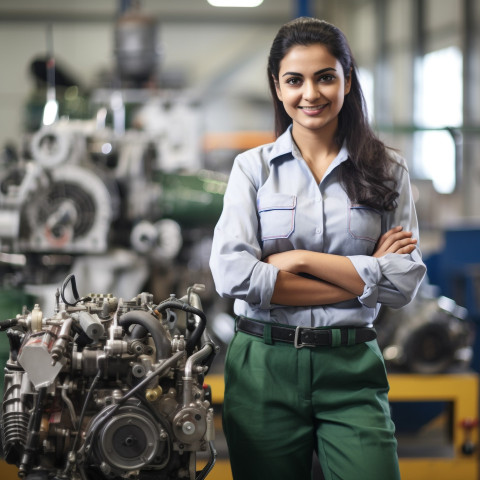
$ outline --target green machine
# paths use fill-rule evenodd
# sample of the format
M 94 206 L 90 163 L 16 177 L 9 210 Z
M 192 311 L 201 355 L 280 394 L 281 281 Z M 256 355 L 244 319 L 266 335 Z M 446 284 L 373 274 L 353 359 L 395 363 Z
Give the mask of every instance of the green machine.
M 163 217 L 173 219 L 183 226 L 189 227 L 206 226 L 214 226 L 220 216 L 223 205 L 223 197 L 227 183 L 227 177 L 217 172 L 204 170 L 200 170 L 197 174 L 157 173 L 155 179 L 162 187 L 161 205 Z

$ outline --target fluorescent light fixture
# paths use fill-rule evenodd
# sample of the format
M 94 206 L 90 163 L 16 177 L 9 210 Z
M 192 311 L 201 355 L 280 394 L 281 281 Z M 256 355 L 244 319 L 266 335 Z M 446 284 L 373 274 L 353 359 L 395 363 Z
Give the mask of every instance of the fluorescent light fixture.
M 208 0 L 209 4 L 216 7 L 256 7 L 262 4 L 264 0 Z
M 52 125 L 54 124 L 58 117 L 58 104 L 55 99 L 51 99 L 46 102 L 46 103 L 44 107 L 43 116 L 43 125 L 48 126 Z

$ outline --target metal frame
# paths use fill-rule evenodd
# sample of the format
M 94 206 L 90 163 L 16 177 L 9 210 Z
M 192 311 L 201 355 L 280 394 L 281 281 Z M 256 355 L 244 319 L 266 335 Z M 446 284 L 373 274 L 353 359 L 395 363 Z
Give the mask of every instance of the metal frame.
M 449 480 L 453 479 L 472 480 L 478 480 L 480 475 L 480 467 L 478 447 L 478 427 L 473 428 L 470 433 L 470 439 L 476 447 L 474 453 L 470 455 L 462 454 L 462 446 L 468 436 L 462 425 L 462 421 L 470 419 L 478 422 L 479 406 L 479 378 L 477 374 L 471 373 L 460 374 L 422 375 L 398 374 L 388 375 L 391 388 L 389 398 L 391 402 L 412 401 L 447 401 L 453 403 L 453 414 L 452 425 L 454 456 L 450 458 L 400 458 L 400 468 L 403 480 L 424 480 L 428 478 L 435 478 L 435 480 Z

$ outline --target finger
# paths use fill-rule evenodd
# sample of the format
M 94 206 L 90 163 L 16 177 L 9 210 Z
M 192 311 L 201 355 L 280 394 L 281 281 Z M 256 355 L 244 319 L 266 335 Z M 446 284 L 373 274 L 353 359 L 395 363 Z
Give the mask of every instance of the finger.
M 377 243 L 378 247 L 393 237 L 397 235 L 401 235 L 403 230 L 403 226 L 396 226 L 398 227 L 394 227 L 386 232 L 382 235 Z
M 416 248 L 416 246 L 415 244 L 411 244 L 402 248 L 395 253 L 400 254 L 409 254 L 413 252 Z
M 407 239 L 403 239 L 396 242 L 388 249 L 388 253 L 397 253 L 401 250 L 405 248 L 408 248 L 413 247 L 412 250 L 416 247 L 417 241 L 417 239 L 409 238 Z
M 385 249 L 388 250 L 398 242 L 401 241 L 406 240 L 406 241 L 410 240 L 412 236 L 412 232 L 405 231 L 401 231 L 392 234 L 385 240 L 381 246 Z
M 392 242 L 392 246 L 399 245 L 401 246 L 409 244 L 418 240 L 410 236 L 407 237 L 397 238 L 396 240 Z
M 404 228 L 401 226 L 397 226 L 392 228 L 383 234 L 380 238 L 378 243 L 382 243 L 389 237 L 393 234 L 394 234 L 401 231 Z

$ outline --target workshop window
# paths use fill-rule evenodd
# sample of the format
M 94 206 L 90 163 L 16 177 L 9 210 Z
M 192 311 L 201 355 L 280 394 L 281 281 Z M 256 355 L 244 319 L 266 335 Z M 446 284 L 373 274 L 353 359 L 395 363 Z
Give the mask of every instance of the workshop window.
M 457 47 L 449 47 L 426 54 L 419 63 L 416 69 L 415 123 L 420 127 L 433 129 L 425 131 L 417 131 L 414 136 L 414 173 L 417 178 L 431 179 L 435 190 L 440 193 L 452 193 L 455 188 L 456 180 L 456 155 L 455 140 L 448 128 L 462 126 L 462 111 L 463 94 L 462 75 L 462 53 Z
M 362 67 L 358 67 L 358 73 L 359 81 L 361 85 L 365 100 L 369 121 L 371 122 L 373 121 L 374 107 L 374 79 L 373 75 L 371 71 Z

